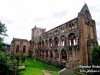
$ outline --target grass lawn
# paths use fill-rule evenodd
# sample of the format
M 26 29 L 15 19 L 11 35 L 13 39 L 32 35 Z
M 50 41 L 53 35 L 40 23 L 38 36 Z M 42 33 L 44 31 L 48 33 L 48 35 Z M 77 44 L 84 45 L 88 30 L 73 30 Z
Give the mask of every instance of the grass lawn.
M 43 75 L 42 71 L 45 70 L 52 71 L 53 75 L 58 75 L 58 71 L 60 71 L 60 69 L 59 69 L 54 66 L 41 62 L 36 60 L 30 59 L 29 58 L 27 59 L 26 60 L 24 64 L 25 66 L 25 71 L 21 71 L 20 74 L 21 75 Z M 80 74 L 76 74 L 74 71 L 74 75 L 80 75 Z M 88 75 L 86 74 L 81 74 L 83 75 Z
M 54 75 L 58 75 L 58 71 L 61 70 L 51 65 L 43 63 L 39 61 L 31 59 L 26 59 L 25 64 L 24 62 L 25 67 L 25 71 L 23 71 L 19 74 L 22 75 L 43 75 L 42 71 L 43 69 L 47 70 L 52 71 L 52 72 Z

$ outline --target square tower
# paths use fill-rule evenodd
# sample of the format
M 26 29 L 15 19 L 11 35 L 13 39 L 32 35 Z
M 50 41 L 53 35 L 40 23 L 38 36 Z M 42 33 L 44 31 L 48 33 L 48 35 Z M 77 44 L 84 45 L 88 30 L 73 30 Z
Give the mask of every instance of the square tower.
M 39 36 L 39 35 L 43 34 L 46 30 L 47 29 L 40 28 L 35 26 L 32 30 L 32 36 L 31 40 L 33 40 Z

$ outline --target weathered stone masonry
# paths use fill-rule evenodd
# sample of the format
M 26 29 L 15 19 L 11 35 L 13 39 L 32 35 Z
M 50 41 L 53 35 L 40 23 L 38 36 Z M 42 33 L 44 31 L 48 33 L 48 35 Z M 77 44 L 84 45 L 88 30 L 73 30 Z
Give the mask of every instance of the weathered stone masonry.
M 46 32 L 45 29 L 36 27 L 36 25 L 32 30 L 32 38 L 29 43 L 29 52 L 28 50 L 29 55 L 35 57 L 35 58 L 43 61 L 49 63 L 51 63 L 58 66 L 62 65 L 70 68 L 75 69 L 80 65 L 88 64 L 91 59 L 91 48 L 98 45 L 97 39 L 96 30 L 95 20 L 93 20 L 89 10 L 86 4 L 85 4 L 79 13 L 77 17 L 65 23 L 60 25 L 57 27 L 50 30 Z
M 32 37 L 31 41 L 33 45 L 33 49 L 32 47 L 33 52 L 33 56 L 36 57 L 36 58 L 44 61 L 50 63 L 57 65 L 63 65 L 70 68 L 74 69 L 78 67 L 80 64 L 85 65 L 83 64 L 88 64 L 90 60 L 91 55 L 91 51 L 90 50 L 92 47 L 97 45 L 98 43 L 97 44 L 96 28 L 95 21 L 93 20 L 89 10 L 86 4 L 85 4 L 82 9 L 78 14 L 78 17 L 75 18 L 70 21 L 63 24 L 57 27 L 46 32 L 44 31 L 46 30 L 41 28 L 35 27 L 32 29 Z

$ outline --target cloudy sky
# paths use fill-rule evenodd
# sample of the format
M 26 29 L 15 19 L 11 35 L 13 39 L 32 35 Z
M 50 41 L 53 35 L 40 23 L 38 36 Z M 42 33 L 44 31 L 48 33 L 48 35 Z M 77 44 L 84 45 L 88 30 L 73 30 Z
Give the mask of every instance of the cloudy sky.
M 10 43 L 13 37 L 18 38 L 22 38 L 30 40 L 31 38 L 31 29 L 36 25 L 38 27 L 46 28 L 47 31 L 53 28 L 70 20 L 76 17 L 77 17 L 79 11 L 80 11 L 84 4 L 84 2 L 87 3 L 88 6 L 92 15 L 92 18 L 96 21 L 97 33 L 99 44 L 100 42 L 100 34 L 99 36 L 100 32 L 100 0 L 0 0 L 0 21 L 6 25 L 8 32 L 7 30 L 8 37 L 5 37 L 5 41 L 6 43 Z

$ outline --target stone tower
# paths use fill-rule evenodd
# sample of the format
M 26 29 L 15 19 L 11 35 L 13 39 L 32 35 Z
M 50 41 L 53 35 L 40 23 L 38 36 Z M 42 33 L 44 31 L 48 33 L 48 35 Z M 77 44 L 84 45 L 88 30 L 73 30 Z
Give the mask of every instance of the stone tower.
M 39 35 L 43 34 L 46 30 L 47 29 L 40 28 L 35 26 L 32 30 L 32 36 L 31 40 L 33 40 L 39 36 Z
M 96 27 L 95 20 L 93 20 L 90 12 L 88 8 L 87 4 L 85 4 L 80 12 L 79 11 L 78 17 L 78 21 L 79 35 L 80 50 L 81 52 L 81 64 L 84 64 L 82 65 L 87 64 L 88 64 L 91 59 L 91 48 L 92 48 L 97 45 L 98 45 L 96 31 Z

